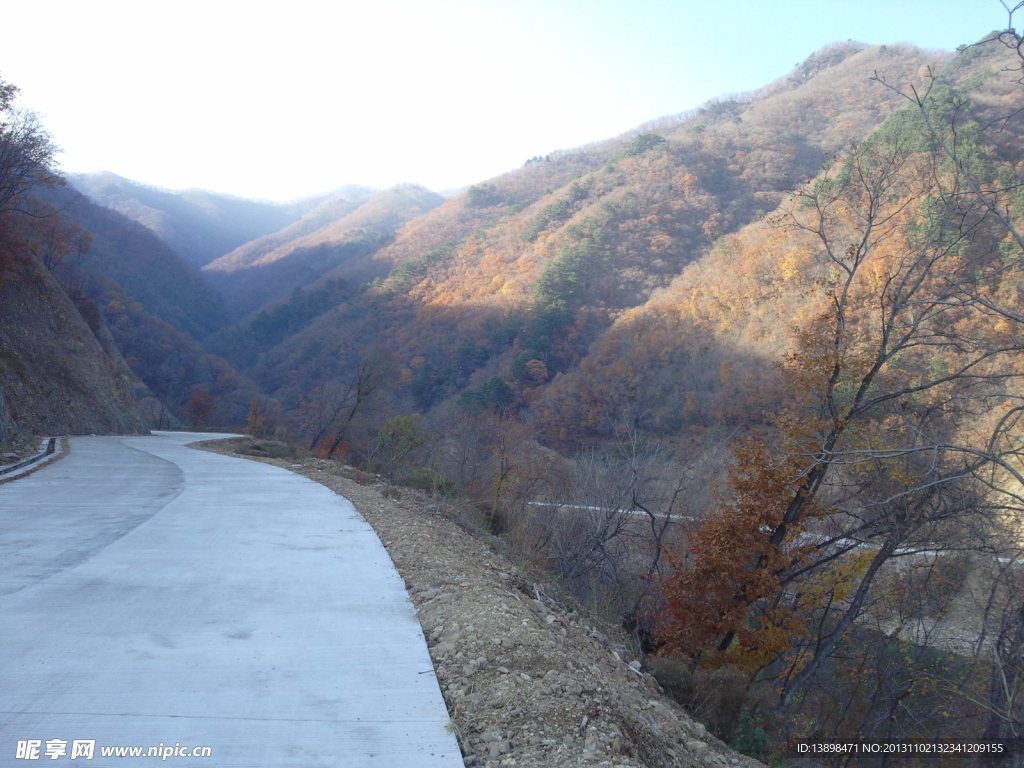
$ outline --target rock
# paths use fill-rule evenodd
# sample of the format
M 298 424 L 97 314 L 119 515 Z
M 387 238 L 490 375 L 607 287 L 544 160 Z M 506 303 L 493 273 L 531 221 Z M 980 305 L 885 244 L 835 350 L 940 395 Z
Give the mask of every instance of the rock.
M 494 738 L 489 743 L 487 747 L 488 753 L 490 757 L 495 758 L 511 751 L 511 743 L 506 739 L 502 738 L 499 734 L 494 733 L 488 735 Z
M 436 658 L 443 659 L 447 658 L 454 650 L 453 644 L 447 641 L 442 641 L 434 646 L 431 650 Z

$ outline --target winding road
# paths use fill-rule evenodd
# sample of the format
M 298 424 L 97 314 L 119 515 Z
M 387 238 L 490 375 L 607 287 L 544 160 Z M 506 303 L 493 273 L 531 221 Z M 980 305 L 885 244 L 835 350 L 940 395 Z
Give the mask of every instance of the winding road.
M 0 486 L 0 765 L 75 764 L 94 766 L 171 765 L 216 768 L 337 768 L 451 768 L 463 765 L 420 628 L 402 582 L 375 533 L 347 501 L 310 480 L 276 467 L 187 448 L 187 443 L 219 435 L 160 433 L 146 437 L 73 437 L 70 454 L 28 476 Z M 132 748 L 159 749 L 152 757 L 104 757 L 101 751 Z

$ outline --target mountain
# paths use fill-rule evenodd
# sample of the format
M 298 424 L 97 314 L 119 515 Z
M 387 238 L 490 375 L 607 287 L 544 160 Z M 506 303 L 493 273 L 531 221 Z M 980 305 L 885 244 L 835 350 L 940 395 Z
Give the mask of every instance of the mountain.
M 147 228 L 123 215 L 96 203 L 71 188 L 64 187 L 48 192 L 46 196 L 51 205 L 90 236 L 90 248 L 79 259 L 77 265 L 83 275 L 87 275 L 95 298 L 114 283 L 125 290 L 149 313 L 194 338 L 201 339 L 228 323 L 221 298 L 206 283 L 196 268 L 189 265 L 179 254 Z
M 64 259 L 53 268 L 58 277 L 94 302 L 118 347 L 136 374 L 174 417 L 188 421 L 185 411 L 191 398 L 198 396 L 216 398 L 216 407 L 203 414 L 204 426 L 238 426 L 243 424 L 249 403 L 259 392 L 258 387 L 235 371 L 227 362 L 204 351 L 200 342 L 229 323 L 221 298 L 204 280 L 203 276 L 150 230 L 123 215 L 95 203 L 74 190 L 62 189 L 48 193 L 51 204 L 61 211 L 62 219 L 89 236 L 89 249 L 76 259 Z
M 819 258 L 822 244 L 793 235 L 795 200 L 811 206 L 806 189 L 831 182 L 835 164 L 830 156 L 808 181 L 793 173 L 792 189 L 771 198 L 776 203 L 767 214 L 722 234 L 712 246 L 637 305 L 617 315 L 580 357 L 578 362 L 535 400 L 549 437 L 559 434 L 582 439 L 607 431 L 607 425 L 622 413 L 632 413 L 643 428 L 664 436 L 685 435 L 694 448 L 693 435 L 712 428 L 718 432 L 699 441 L 707 447 L 727 433 L 766 425 L 785 399 L 787 386 L 780 376 L 779 366 L 799 345 L 800 334 L 813 324 L 822 306 L 810 300 L 831 277 Z M 913 116 L 910 102 L 872 78 L 874 72 L 887 82 L 905 88 L 930 72 L 938 73 L 930 88 L 937 98 L 948 98 L 963 114 L 962 142 L 980 142 L 977 125 L 998 124 L 1001 130 L 985 134 L 987 158 L 1007 166 L 1017 163 L 1024 128 L 1007 114 L 1019 114 L 1024 96 L 1015 80 L 1007 75 L 1015 66 L 1001 45 L 990 45 L 965 48 L 956 58 L 918 52 L 908 58 L 892 46 L 867 49 L 844 61 L 859 66 L 863 82 L 856 92 L 843 65 L 810 76 L 805 86 L 785 92 L 786 100 L 777 106 L 769 100 L 751 105 L 751 117 L 781 108 L 810 118 L 800 124 L 813 127 L 819 115 L 834 140 L 840 127 L 851 124 L 859 112 L 853 93 L 876 97 L 876 103 L 862 106 L 876 116 L 889 115 L 861 137 L 850 134 L 839 146 L 849 148 L 894 132 L 905 145 L 920 140 L 907 125 Z M 831 104 L 828 93 L 842 93 L 847 109 Z M 856 229 L 848 225 L 846 248 L 854 248 Z M 809 87 L 810 102 L 796 98 Z M 806 64 L 790 80 L 802 80 Z M 948 106 L 934 108 L 948 119 Z M 977 235 L 978 248 L 986 242 Z
M 522 169 L 474 185 L 447 201 L 422 188 L 406 186 L 380 192 L 350 187 L 320 199 L 283 227 L 253 238 L 203 264 L 202 277 L 226 298 L 226 314 L 195 275 L 181 275 L 164 284 L 188 286 L 175 296 L 146 294 L 153 282 L 137 254 L 128 270 L 118 267 L 117 243 L 91 272 L 112 279 L 149 313 L 228 360 L 268 394 L 293 409 L 314 386 L 338 375 L 341 364 L 334 339 L 352 340 L 356 349 L 388 347 L 397 370 L 389 385 L 394 406 L 426 412 L 475 393 L 495 376 L 506 383 L 517 403 L 547 414 L 546 435 L 598 435 L 617 398 L 598 393 L 608 377 L 589 370 L 599 358 L 592 355 L 628 313 L 637 313 L 690 266 L 711 255 L 715 242 L 771 214 L 784 199 L 841 151 L 867 136 L 902 104 L 901 96 L 871 80 L 876 71 L 897 82 L 910 82 L 929 67 L 940 68 L 949 57 L 904 46 L 868 46 L 844 42 L 816 52 L 788 76 L 757 91 L 711 102 L 698 110 L 658 119 L 615 139 L 530 160 Z M 205 204 L 106 176 L 77 181 L 151 221 L 166 241 L 186 221 L 216 222 L 226 208 L 223 198 L 204 197 Z M 649 423 L 670 430 L 683 422 L 662 414 Z M 591 403 L 582 413 L 565 402 Z M 265 210 L 254 203 L 243 211 Z
M 373 473 L 435 493 L 436 509 L 503 536 L 521 563 L 558 574 L 559 584 L 631 629 L 638 648 L 660 647 L 667 683 L 723 737 L 773 759 L 763 748 L 800 738 L 964 739 L 1020 732 L 1022 709 L 1009 693 L 1024 682 L 1020 574 L 1005 565 L 1019 558 L 1022 497 L 1020 418 L 1024 410 L 1021 161 L 1024 102 L 1015 32 L 950 54 L 849 42 L 825 47 L 775 84 L 651 122 L 609 140 L 532 159 L 515 171 L 480 182 L 445 200 L 422 188 L 345 189 L 311 203 L 281 227 L 241 243 L 197 269 L 137 221 L 65 192 L 48 197 L 62 215 L 18 218 L 0 253 L 0 406 L 30 428 L 131 428 L 148 391 L 190 425 L 231 425 L 299 440 L 362 483 Z M 553 602 L 523 581 L 524 590 L 543 616 Z
M 424 188 L 412 185 L 403 185 L 379 192 L 351 188 L 330 196 L 286 228 L 247 243 L 204 266 L 203 273 L 224 296 L 229 309 L 237 316 L 241 317 L 288 296 L 294 289 L 307 286 L 335 268 L 342 269 L 381 247 L 401 225 L 433 209 L 443 201 L 440 196 Z
M 866 46 L 851 43 L 832 46 L 813 55 L 790 76 L 757 92 L 712 103 L 690 113 L 662 119 L 614 140 L 531 160 L 521 169 L 481 183 L 399 228 L 392 241 L 369 256 L 385 278 L 344 300 L 265 352 L 251 374 L 283 402 L 294 403 L 316 383 L 336 374 L 335 347 L 324 339 L 358 339 L 361 346 L 387 345 L 396 357 L 395 395 L 409 408 L 424 411 L 477 389 L 496 375 L 506 382 L 521 405 L 538 402 L 546 390 L 569 375 L 620 315 L 642 305 L 690 264 L 709 254 L 716 240 L 767 215 L 838 152 L 867 135 L 903 104 L 900 97 L 871 81 L 874 71 L 884 71 L 895 81 L 912 81 L 926 66 L 940 66 L 948 56 L 901 46 Z
M 131 403 L 145 401 L 141 422 L 114 422 L 107 415 L 104 423 L 131 423 L 134 431 L 151 426 L 202 422 L 202 426 L 238 426 L 244 423 L 249 404 L 260 390 L 223 360 L 202 350 L 199 341 L 228 323 L 220 298 L 207 286 L 199 272 L 184 262 L 173 250 L 145 227 L 93 202 L 75 190 L 58 185 L 41 191 L 32 203 L 36 215 L 9 214 L 9 259 L 24 266 L 20 273 L 35 275 L 6 288 L 12 291 L 25 280 L 46 280 L 48 295 L 35 299 L 42 308 L 72 301 L 104 355 L 92 368 L 110 368 L 126 382 L 117 396 L 90 395 L 97 401 L 96 413 L 64 419 L 66 432 L 117 430 L 96 425 L 106 403 L 135 408 Z M 35 322 L 50 319 L 23 314 L 9 317 L 4 338 L 16 339 L 20 358 L 37 361 L 38 368 L 60 347 L 52 326 L 38 329 Z M 97 388 L 74 383 L 96 349 L 90 344 L 74 342 L 78 331 L 67 331 L 68 343 L 90 351 L 75 359 L 65 357 L 54 360 L 49 367 L 79 393 Z M 13 412 L 23 411 L 31 390 L 15 387 L 8 405 Z M 207 397 L 216 402 L 197 411 L 201 418 L 189 418 L 188 410 Z M 24 428 L 31 429 L 54 423 L 34 415 Z M 59 316 L 70 323 L 75 314 L 62 309 Z M 47 337 L 46 343 L 28 344 L 32 336 Z
M 7 434 L 21 430 L 35 434 L 143 433 L 164 411 L 123 360 L 94 304 L 80 296 L 77 304 L 36 257 L 23 246 L 14 221 L 5 221 L 0 246 L 0 367 L 0 433 Z
M 179 191 L 164 190 L 129 180 L 109 172 L 89 174 L 73 174 L 68 177 L 72 185 L 100 205 L 113 210 L 142 225 L 157 235 L 191 266 L 199 268 L 244 243 L 285 227 L 316 203 L 316 198 L 287 205 L 251 200 L 194 189 Z

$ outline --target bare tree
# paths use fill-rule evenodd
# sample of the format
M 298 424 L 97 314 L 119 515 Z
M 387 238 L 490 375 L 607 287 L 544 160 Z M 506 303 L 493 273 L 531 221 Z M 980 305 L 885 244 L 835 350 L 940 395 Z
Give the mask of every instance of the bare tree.
M 60 182 L 60 176 L 53 171 L 56 148 L 50 136 L 43 128 L 37 116 L 30 112 L 16 109 L 13 103 L 18 92 L 17 88 L 0 80 L 0 214 L 15 212 L 27 212 L 31 209 L 26 204 L 29 191 L 40 185 L 51 186 Z
M 944 528 L 993 507 L 1020 507 L 1020 445 L 1013 435 L 1024 401 L 1020 394 L 1020 337 L 984 332 L 1002 315 L 979 296 L 1008 275 L 997 247 L 1007 223 L 992 194 L 969 194 L 977 184 L 956 165 L 952 174 L 908 132 L 902 136 L 898 124 L 886 141 L 868 141 L 853 156 L 836 181 L 828 179 L 800 195 L 800 206 L 789 214 L 790 224 L 816 237 L 829 265 L 827 294 L 831 303 L 815 357 L 823 363 L 816 401 L 820 426 L 789 446 L 807 459 L 794 496 L 769 540 L 774 548 L 785 544 L 791 526 L 800 526 L 804 511 L 816 497 L 836 511 L 828 519 L 829 534 L 809 559 L 781 578 L 784 585 L 834 558 L 837 542 L 867 542 L 876 549 L 854 592 L 800 670 L 787 681 L 781 704 L 809 683 L 857 617 L 882 566 L 900 550 L 915 546 L 942 547 Z
M 652 603 L 667 541 L 673 531 L 678 532 L 681 485 L 668 485 L 665 479 L 674 475 L 670 456 L 663 446 L 630 426 L 617 428 L 618 438 L 606 451 L 588 451 L 578 457 L 566 487 L 556 490 L 558 500 L 542 511 L 551 566 L 582 598 L 602 604 L 603 609 L 617 611 L 635 635 L 637 649 L 649 649 L 649 642 L 642 641 L 654 624 L 648 615 L 653 612 Z
M 343 374 L 322 381 L 303 397 L 300 406 L 300 411 L 309 439 L 309 450 L 322 449 L 326 456 L 332 456 L 346 439 L 350 427 L 358 414 L 362 412 L 392 373 L 393 361 L 387 350 L 375 349 L 362 356 L 353 355 L 349 366 Z
M 905 99 L 925 125 L 938 155 L 954 167 L 963 189 L 942 189 L 944 201 L 950 201 L 957 192 L 996 221 L 1003 236 L 1005 258 L 1000 278 L 1005 282 L 1019 281 L 1024 273 L 1024 240 L 1011 202 L 1024 186 L 1024 181 L 1013 170 L 1011 162 L 1004 162 L 1001 175 L 985 174 L 972 160 L 972 113 L 967 96 L 955 94 L 952 109 L 940 109 L 934 94 L 942 89 L 938 78 L 930 71 L 922 88 L 895 85 L 876 73 L 876 80 Z M 985 736 L 1020 738 L 1024 732 L 1024 600 L 1019 573 L 1022 560 L 1018 537 L 1012 534 L 1007 545 L 992 552 L 993 562 L 1003 561 L 995 570 L 977 646 L 978 654 L 988 659 L 991 669 L 987 700 L 979 702 L 990 714 Z M 992 425 L 985 451 L 973 453 L 972 477 L 995 496 L 1008 501 L 999 511 L 998 522 L 987 527 L 985 541 L 990 547 L 999 524 L 1009 520 L 1015 530 L 1024 516 L 1023 480 L 1020 473 L 1021 419 L 1024 408 L 1018 399 L 1015 406 L 1003 409 L 997 418 L 989 420 Z M 1020 332 L 1024 317 L 1011 297 L 999 294 L 984 284 L 965 283 L 960 286 L 962 300 L 975 304 Z M 1007 13 L 1007 28 L 976 45 L 981 46 L 997 41 L 1015 53 L 1015 64 L 1006 68 L 1020 74 L 1017 82 L 1024 85 L 1024 38 L 1013 28 L 1014 14 L 1024 8 L 1024 2 L 1009 3 L 1000 0 Z M 1022 114 L 1019 108 L 1008 114 L 990 115 L 984 124 L 990 129 L 1004 129 Z M 991 642 L 987 642 L 989 617 L 996 617 Z M 1024 765 L 1024 755 L 1017 755 L 1013 765 Z

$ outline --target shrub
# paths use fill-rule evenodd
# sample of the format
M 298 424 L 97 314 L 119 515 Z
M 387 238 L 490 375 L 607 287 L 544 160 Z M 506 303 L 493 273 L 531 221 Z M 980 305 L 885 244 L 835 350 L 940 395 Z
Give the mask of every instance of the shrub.
M 769 755 L 769 745 L 770 741 L 767 732 L 755 723 L 754 715 L 751 709 L 744 707 L 741 712 L 735 730 L 734 736 L 730 746 L 738 752 L 762 761 L 768 760 Z

